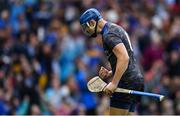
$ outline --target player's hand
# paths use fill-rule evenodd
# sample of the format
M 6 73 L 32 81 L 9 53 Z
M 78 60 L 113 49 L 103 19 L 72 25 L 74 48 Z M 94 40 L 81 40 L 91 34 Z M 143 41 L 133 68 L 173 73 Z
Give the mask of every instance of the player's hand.
M 103 90 L 106 95 L 110 96 L 114 93 L 116 88 L 117 88 L 117 85 L 111 82 L 103 89 L 105 90 Z
M 101 67 L 99 71 L 99 75 L 103 80 L 104 78 L 109 76 L 109 72 L 106 68 L 102 67 Z

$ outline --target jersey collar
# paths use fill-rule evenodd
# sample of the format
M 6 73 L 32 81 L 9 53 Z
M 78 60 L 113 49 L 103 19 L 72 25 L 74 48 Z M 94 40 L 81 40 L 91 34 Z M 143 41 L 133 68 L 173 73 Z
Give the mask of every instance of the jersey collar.
M 101 33 L 102 35 L 106 33 L 108 29 L 108 23 L 105 23 L 104 27 L 102 29 Z

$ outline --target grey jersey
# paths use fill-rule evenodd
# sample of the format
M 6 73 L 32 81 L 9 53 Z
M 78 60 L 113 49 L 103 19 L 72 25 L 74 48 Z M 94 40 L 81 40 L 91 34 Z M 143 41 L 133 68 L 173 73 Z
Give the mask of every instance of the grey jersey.
M 133 49 L 132 49 L 129 37 L 125 30 L 121 27 L 115 24 L 111 23 L 106 23 L 106 25 L 104 27 L 102 32 L 103 42 L 104 51 L 107 57 L 109 62 L 110 62 L 113 74 L 115 73 L 116 67 L 117 59 L 112 50 L 117 44 L 122 43 L 123 43 L 128 53 L 130 59 L 129 60 L 128 68 L 127 68 L 122 77 L 120 81 L 121 82 L 129 82 L 127 83 L 135 82 L 136 79 L 136 82 L 140 82 L 144 79 L 142 79 L 142 75 L 138 66 L 137 65 L 136 60 L 133 53 Z

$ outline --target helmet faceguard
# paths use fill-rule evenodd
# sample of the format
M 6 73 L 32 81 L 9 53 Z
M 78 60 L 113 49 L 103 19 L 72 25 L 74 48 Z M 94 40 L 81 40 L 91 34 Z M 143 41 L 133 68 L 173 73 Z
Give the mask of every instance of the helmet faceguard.
M 87 22 L 81 25 L 82 29 L 82 30 L 87 36 L 92 37 L 96 37 L 97 36 L 97 32 L 98 20 L 98 16 L 95 21 L 96 21 L 96 22 L 95 26 L 91 27 L 89 24 L 89 22 Z M 92 34 L 87 31 L 87 27 L 88 28 L 94 29 L 94 33 Z

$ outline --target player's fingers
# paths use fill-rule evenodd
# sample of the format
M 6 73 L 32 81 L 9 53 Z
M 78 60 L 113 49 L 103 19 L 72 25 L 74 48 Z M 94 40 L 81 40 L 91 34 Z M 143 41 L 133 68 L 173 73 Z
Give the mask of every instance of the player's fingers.
M 99 73 L 102 72 L 102 66 L 99 71 Z
M 105 75 L 107 75 L 109 71 L 105 68 L 103 66 L 101 72 L 105 73 Z
M 101 69 L 102 67 L 102 70 L 106 70 L 105 69 L 102 65 Z
M 99 71 L 99 75 L 101 75 L 101 73 L 103 72 Z
M 100 70 L 103 70 L 104 68 L 105 67 L 101 66 Z
M 111 90 L 110 92 L 109 90 L 106 95 L 111 96 L 112 94 Z
M 100 77 L 103 76 L 103 72 L 99 72 L 99 75 Z
M 106 95 L 111 96 L 113 92 L 108 89 L 105 89 L 104 92 Z
M 105 72 L 106 71 L 108 70 L 104 67 L 101 67 L 101 70 Z
M 104 76 L 107 74 L 104 72 L 102 72 L 101 75 Z
M 110 93 L 106 90 L 104 90 L 104 93 L 107 95 Z
M 99 76 L 103 78 L 104 77 L 107 75 L 105 72 L 101 71 L 99 72 Z
M 102 67 L 99 72 L 107 73 L 108 72 L 107 69 L 106 69 L 103 67 Z
M 103 72 L 100 68 L 99 75 L 102 75 Z
M 99 71 L 99 73 L 102 73 L 104 70 L 101 68 Z

